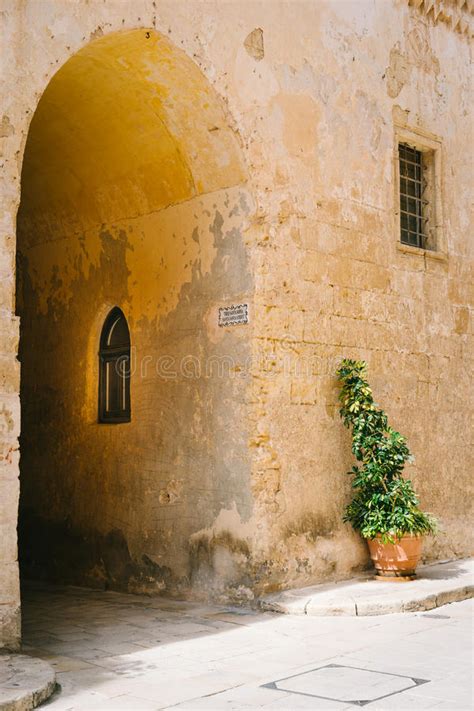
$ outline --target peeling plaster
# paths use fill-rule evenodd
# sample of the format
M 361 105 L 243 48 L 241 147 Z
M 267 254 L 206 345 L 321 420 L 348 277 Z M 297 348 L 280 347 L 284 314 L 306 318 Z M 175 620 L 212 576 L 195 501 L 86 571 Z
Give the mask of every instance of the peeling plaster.
M 261 61 L 264 57 L 264 51 L 263 30 L 260 28 L 256 28 L 247 36 L 244 42 L 244 46 L 248 54 L 256 60 Z

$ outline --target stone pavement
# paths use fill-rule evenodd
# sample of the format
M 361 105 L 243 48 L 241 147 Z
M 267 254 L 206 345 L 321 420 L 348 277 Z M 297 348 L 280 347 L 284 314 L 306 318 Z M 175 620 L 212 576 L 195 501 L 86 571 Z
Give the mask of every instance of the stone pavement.
M 41 706 L 49 711 L 154 711 L 160 709 L 202 710 L 267 709 L 294 711 L 301 709 L 353 709 L 364 705 L 376 711 L 428 709 L 466 711 L 472 707 L 471 668 L 472 664 L 472 601 L 455 602 L 430 612 L 396 614 L 379 617 L 316 617 L 285 615 L 81 589 L 36 587 L 24 594 L 24 651 L 51 662 L 62 690 Z
M 416 580 L 405 582 L 391 582 L 376 580 L 372 572 L 368 578 L 331 583 L 284 591 L 262 597 L 259 602 L 260 609 L 289 614 L 300 614 L 321 616 L 334 615 L 379 615 L 388 613 L 427 610 L 433 609 L 447 603 L 463 600 L 473 596 L 474 590 L 474 559 L 449 561 L 418 567 Z

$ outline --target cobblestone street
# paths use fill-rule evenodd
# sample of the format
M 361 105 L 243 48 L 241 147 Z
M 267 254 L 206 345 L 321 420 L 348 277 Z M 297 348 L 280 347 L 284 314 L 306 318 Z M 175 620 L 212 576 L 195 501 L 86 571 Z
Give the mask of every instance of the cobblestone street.
M 376 617 L 308 617 L 255 612 L 248 610 L 72 588 L 36 587 L 25 592 L 23 613 L 24 651 L 49 661 L 55 668 L 60 689 L 43 707 L 51 711 L 150 711 L 170 708 L 193 709 L 349 709 L 364 706 L 376 710 L 448 709 L 467 711 L 472 707 L 472 601 L 457 602 L 428 612 L 399 614 Z

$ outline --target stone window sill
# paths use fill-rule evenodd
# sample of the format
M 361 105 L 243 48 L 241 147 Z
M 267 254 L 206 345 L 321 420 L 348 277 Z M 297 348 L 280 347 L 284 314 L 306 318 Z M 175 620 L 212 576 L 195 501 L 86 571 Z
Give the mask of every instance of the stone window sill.
M 447 261 L 447 254 L 443 252 L 426 249 L 404 244 L 400 242 L 397 242 L 397 249 L 401 252 L 407 254 L 411 254 L 420 256 L 440 261 Z

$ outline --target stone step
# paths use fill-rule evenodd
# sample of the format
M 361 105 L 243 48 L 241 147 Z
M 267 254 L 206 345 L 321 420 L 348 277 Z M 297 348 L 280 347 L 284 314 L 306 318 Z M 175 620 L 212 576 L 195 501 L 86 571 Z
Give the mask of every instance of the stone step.
M 369 578 L 357 579 L 290 590 L 266 595 L 261 597 L 258 602 L 260 609 L 286 614 L 321 616 L 345 615 L 350 616 L 365 616 L 435 609 L 442 605 L 472 597 L 474 589 L 474 559 L 465 559 L 418 567 L 417 579 L 407 582 L 399 582 L 376 580 L 373 575 Z
M 56 685 L 55 673 L 50 665 L 44 661 L 27 655 L 6 653 L 0 655 L 0 711 L 28 711 L 35 708 L 49 697 L 54 692 Z

